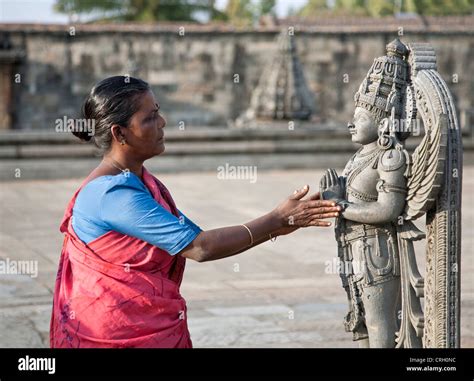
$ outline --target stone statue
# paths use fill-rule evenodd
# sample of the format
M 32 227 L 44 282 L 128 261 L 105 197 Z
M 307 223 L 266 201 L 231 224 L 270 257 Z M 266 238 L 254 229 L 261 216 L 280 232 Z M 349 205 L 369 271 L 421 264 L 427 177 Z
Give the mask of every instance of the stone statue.
M 423 43 L 405 45 L 398 38 L 386 46 L 386 55 L 376 59 L 355 95 L 355 109 L 353 122 L 348 125 L 353 141 L 362 145 L 348 162 L 341 176 L 333 169 L 328 169 L 319 183 L 323 199 L 335 199 L 344 209 L 335 226 L 338 254 L 341 263 L 340 274 L 348 298 L 349 310 L 344 320 L 345 328 L 362 347 L 459 347 L 460 333 L 460 260 L 462 153 L 461 137 L 451 95 L 445 83 L 436 70 L 436 56 L 431 46 Z M 425 280 L 420 274 L 417 267 L 413 241 L 426 238 L 426 263 Z M 405 147 L 405 141 L 417 126 L 424 130 L 424 136 L 411 156 Z M 419 230 L 412 221 L 426 214 L 426 234 Z M 424 296 L 424 311 L 420 305 Z

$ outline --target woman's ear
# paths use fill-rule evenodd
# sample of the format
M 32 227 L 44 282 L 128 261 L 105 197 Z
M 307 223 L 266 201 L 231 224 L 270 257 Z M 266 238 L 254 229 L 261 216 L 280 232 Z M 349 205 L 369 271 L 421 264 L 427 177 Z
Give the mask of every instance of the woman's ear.
M 111 128 L 111 132 L 113 139 L 114 140 L 118 143 L 122 144 L 123 141 L 124 143 L 125 138 L 124 134 L 122 132 L 122 127 L 118 125 L 114 124 Z

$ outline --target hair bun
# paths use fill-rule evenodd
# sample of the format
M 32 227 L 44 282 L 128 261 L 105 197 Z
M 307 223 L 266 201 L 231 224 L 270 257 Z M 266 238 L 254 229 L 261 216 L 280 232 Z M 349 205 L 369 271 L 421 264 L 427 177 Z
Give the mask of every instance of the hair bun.
M 144 81 L 137 78 L 126 76 L 112 76 L 104 79 L 95 85 L 87 96 L 82 106 L 82 115 L 83 119 L 76 123 L 74 135 L 85 141 L 90 141 L 93 136 L 93 141 L 103 154 L 111 148 L 113 137 L 111 132 L 111 128 L 114 124 L 125 128 L 129 126 L 131 117 L 140 109 L 139 95 L 151 90 L 150 86 Z
M 88 131 L 82 131 L 72 130 L 71 133 L 80 139 L 87 142 L 91 140 L 92 136 L 93 135 L 90 135 Z

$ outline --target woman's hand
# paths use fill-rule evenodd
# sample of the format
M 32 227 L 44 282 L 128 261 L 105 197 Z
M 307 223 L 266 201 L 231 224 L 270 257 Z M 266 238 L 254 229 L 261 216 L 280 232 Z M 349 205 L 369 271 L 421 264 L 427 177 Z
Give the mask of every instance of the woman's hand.
M 214 229 L 201 232 L 189 245 L 179 253 L 185 257 L 201 262 L 209 261 L 224 258 L 238 254 L 266 241 L 271 237 L 288 234 L 301 227 L 316 226 L 330 226 L 331 223 L 322 219 L 337 217 L 341 208 L 333 201 L 319 199 L 321 194 L 317 193 L 303 200 L 309 190 L 310 186 L 306 185 L 276 207 L 273 211 L 246 223 L 245 227 L 241 225 Z
M 272 238 L 275 237 L 290 234 L 300 228 L 292 226 L 294 227 L 287 226 L 289 227 L 283 227 L 271 234 Z
M 316 193 L 303 201 L 303 197 L 309 192 L 309 186 L 308 185 L 297 191 L 286 200 L 279 205 L 272 213 L 280 222 L 282 227 L 275 232 L 276 235 L 283 235 L 288 234 L 301 227 L 318 226 L 330 226 L 332 222 L 322 221 L 324 219 L 338 217 L 341 209 L 334 201 L 324 200 L 320 200 L 320 194 Z

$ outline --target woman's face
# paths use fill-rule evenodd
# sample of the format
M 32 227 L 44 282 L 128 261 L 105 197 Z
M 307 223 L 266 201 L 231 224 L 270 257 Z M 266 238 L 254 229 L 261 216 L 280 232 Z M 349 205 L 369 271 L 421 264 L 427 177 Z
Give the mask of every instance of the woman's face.
M 147 91 L 136 100 L 140 103 L 139 109 L 132 117 L 128 128 L 124 130 L 128 149 L 132 150 L 141 158 L 146 159 L 163 153 L 165 149 L 164 140 L 164 128 L 167 122 L 159 112 L 160 107 L 151 91 Z
M 353 142 L 361 144 L 368 144 L 373 142 L 378 139 L 378 129 L 374 122 L 373 118 L 370 112 L 365 109 L 361 107 L 356 107 L 354 114 L 353 122 L 348 124 L 349 132 L 351 133 Z

